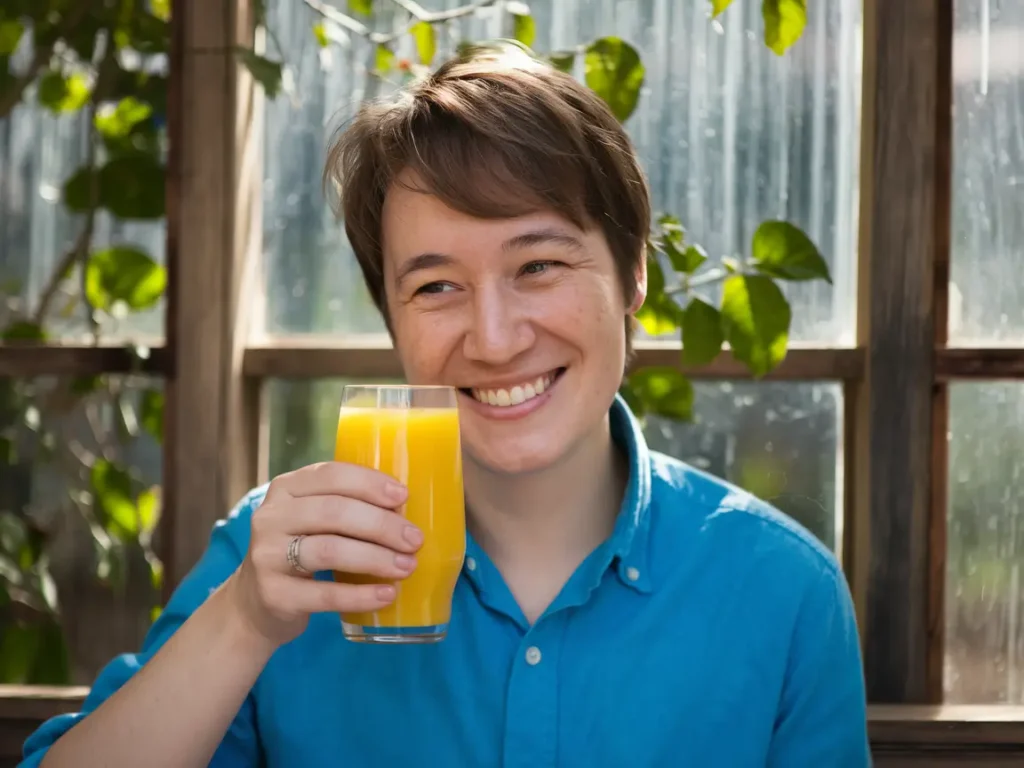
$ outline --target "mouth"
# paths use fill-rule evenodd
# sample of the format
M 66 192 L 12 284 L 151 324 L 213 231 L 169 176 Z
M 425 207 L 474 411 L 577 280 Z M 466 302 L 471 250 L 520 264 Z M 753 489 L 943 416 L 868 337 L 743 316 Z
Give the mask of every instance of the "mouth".
M 485 406 L 492 413 L 511 416 L 528 413 L 547 399 L 551 389 L 567 370 L 563 367 L 510 386 L 487 388 L 464 388 L 459 391 L 479 405 Z

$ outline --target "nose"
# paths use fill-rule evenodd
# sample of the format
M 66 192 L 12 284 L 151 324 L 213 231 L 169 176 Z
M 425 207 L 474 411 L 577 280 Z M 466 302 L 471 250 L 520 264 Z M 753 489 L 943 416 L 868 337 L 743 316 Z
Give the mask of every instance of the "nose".
M 463 353 L 466 357 L 488 365 L 497 366 L 508 363 L 530 348 L 535 343 L 535 335 L 525 303 L 507 286 L 494 286 L 474 292 L 471 325 L 465 337 Z

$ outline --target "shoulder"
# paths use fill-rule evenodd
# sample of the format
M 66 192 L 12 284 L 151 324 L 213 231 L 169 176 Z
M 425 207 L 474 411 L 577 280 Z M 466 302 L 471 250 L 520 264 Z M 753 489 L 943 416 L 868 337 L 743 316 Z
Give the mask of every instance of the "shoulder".
M 838 559 L 818 538 L 798 522 L 766 502 L 726 481 L 668 456 L 651 452 L 651 484 L 653 524 L 659 531 L 655 538 L 671 548 L 695 545 L 706 555 L 720 562 L 741 557 L 746 566 L 757 562 L 776 570 L 776 575 L 786 575 L 815 583 L 823 576 L 842 577 Z

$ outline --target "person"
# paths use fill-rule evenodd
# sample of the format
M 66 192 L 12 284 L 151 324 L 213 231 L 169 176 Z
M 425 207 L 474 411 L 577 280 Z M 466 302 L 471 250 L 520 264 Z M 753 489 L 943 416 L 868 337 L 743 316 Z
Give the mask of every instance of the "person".
M 366 284 L 385 320 L 408 383 L 458 387 L 469 535 L 447 638 L 433 645 L 378 646 L 345 640 L 338 612 L 380 609 L 396 596 L 392 582 L 410 574 L 423 535 L 395 512 L 407 491 L 393 480 L 368 469 L 328 461 L 291 472 L 248 494 L 215 530 L 203 558 L 180 584 L 138 653 L 116 658 L 99 676 L 80 713 L 49 720 L 26 741 L 24 766 L 69 766 L 474 766 L 869 766 L 860 644 L 848 586 L 834 556 L 797 523 L 736 487 L 648 449 L 637 421 L 618 394 L 629 353 L 632 316 L 646 298 L 646 239 L 651 217 L 648 188 L 631 142 L 604 103 L 581 83 L 516 49 L 488 48 L 465 52 L 389 100 L 364 105 L 329 150 L 326 172 Z M 378 584 L 343 585 L 314 574 L 333 570 L 377 576 Z M 289 543 L 302 534 L 298 570 L 288 563 Z

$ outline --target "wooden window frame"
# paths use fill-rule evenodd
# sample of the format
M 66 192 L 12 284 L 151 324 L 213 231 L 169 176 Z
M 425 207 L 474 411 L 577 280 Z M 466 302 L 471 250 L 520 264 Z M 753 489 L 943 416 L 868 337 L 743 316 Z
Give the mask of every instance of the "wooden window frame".
M 875 754 L 901 765 L 900 756 L 927 754 L 928 765 L 944 758 L 1019 761 L 1024 755 L 1024 706 L 942 706 L 947 478 L 948 384 L 957 380 L 1024 379 L 1024 348 L 950 348 L 946 342 L 950 250 L 952 49 L 952 0 L 865 0 L 857 330 L 854 348 L 796 345 L 770 379 L 780 381 L 840 381 L 844 387 L 844 536 L 841 554 L 860 617 Z M 178 0 L 174 3 L 167 241 L 169 280 L 165 347 L 153 349 L 141 370 L 165 377 L 164 514 L 166 589 L 171 590 L 201 555 L 213 525 L 247 489 L 265 480 L 267 439 L 262 390 L 267 378 L 390 377 L 402 374 L 387 340 L 301 337 L 257 340 L 262 323 L 261 95 L 230 52 L 234 45 L 252 43 L 250 8 L 245 0 Z M 78 375 L 138 371 L 139 361 L 119 346 L 0 346 L 0 376 Z M 0 687 L 0 762 L 8 734 L 21 733 L 31 722 L 79 706 L 85 690 Z M 748 371 L 726 353 L 709 367 L 680 369 L 697 379 L 750 379 Z M 675 343 L 639 343 L 635 365 L 681 365 Z

